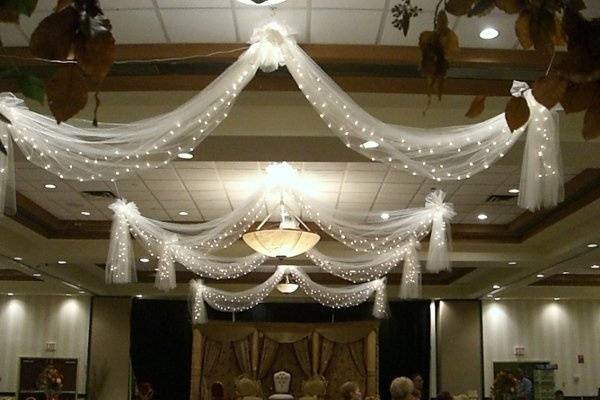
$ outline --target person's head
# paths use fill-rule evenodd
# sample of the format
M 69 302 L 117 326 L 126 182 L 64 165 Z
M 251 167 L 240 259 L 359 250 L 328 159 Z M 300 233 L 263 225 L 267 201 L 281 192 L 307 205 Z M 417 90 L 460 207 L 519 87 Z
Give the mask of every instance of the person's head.
M 436 400 L 453 400 L 453 396 L 449 393 L 451 392 L 444 391 L 442 392 L 441 392 L 436 396 Z
M 556 400 L 560 400 L 564 399 L 564 392 L 561 390 L 556 390 L 554 394 L 554 399 Z
M 410 397 L 414 390 L 414 384 L 409 378 L 405 377 L 398 377 L 400 378 L 395 378 L 392 382 L 390 386 L 390 391 L 392 400 L 405 400 Z
M 351 381 L 348 381 L 340 386 L 340 392 L 342 400 L 362 400 L 362 395 L 359 385 L 355 382 Z
M 419 390 L 420 392 L 423 388 L 423 383 L 424 383 L 423 379 L 420 374 L 416 373 L 418 374 L 414 374 L 410 377 L 413 382 L 415 389 Z
M 521 369 L 517 369 L 516 374 L 517 375 L 515 375 L 517 379 L 522 380 L 525 376 L 524 371 Z

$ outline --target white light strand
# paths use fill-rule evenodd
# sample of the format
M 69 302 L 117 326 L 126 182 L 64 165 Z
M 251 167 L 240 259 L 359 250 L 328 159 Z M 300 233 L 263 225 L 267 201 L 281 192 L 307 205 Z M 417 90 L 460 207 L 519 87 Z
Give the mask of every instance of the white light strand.
M 355 306 L 365 302 L 374 294 L 374 300 L 373 315 L 377 318 L 385 318 L 387 314 L 387 301 L 385 279 L 381 279 L 353 286 L 331 288 L 320 285 L 311 280 L 305 272 L 294 266 L 279 266 L 272 276 L 264 282 L 250 289 L 239 292 L 230 292 L 208 287 L 200 280 L 194 280 L 190 282 L 191 290 L 191 300 L 192 320 L 194 324 L 201 324 L 207 322 L 206 304 L 215 309 L 224 312 L 238 312 L 250 309 L 263 301 L 275 288 L 278 283 L 288 274 L 308 296 L 325 306 L 333 308 L 343 308 Z
M 421 270 L 416 247 L 419 244 L 413 241 L 411 246 L 407 246 L 407 250 L 405 256 L 399 295 L 401 299 L 414 298 L 421 298 Z

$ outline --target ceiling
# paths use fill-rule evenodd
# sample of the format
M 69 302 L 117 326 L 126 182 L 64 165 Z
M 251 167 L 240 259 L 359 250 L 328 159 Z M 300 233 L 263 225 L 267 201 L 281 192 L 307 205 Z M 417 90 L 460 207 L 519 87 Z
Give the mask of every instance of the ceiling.
M 436 0 L 413 0 L 412 4 L 421 8 L 422 12 L 411 21 L 411 28 L 407 37 L 391 25 L 392 17 L 391 8 L 399 1 L 391 0 L 290 0 L 274 8 L 248 6 L 233 0 L 102 0 L 102 4 L 112 24 L 115 37 L 118 44 L 149 43 L 214 43 L 247 42 L 255 26 L 274 18 L 285 23 L 297 34 L 300 43 L 366 44 L 416 46 L 421 31 L 431 29 Z M 517 47 L 517 40 L 514 31 L 514 17 L 496 10 L 489 15 L 477 18 L 451 17 L 450 24 L 461 39 L 461 47 L 508 49 Z M 39 0 L 37 9 L 31 18 L 22 18 L 21 27 L 2 25 L 0 31 L 3 43 L 8 46 L 26 46 L 30 35 L 37 25 L 54 7 L 56 0 Z M 500 32 L 498 38 L 491 40 L 480 39 L 478 35 L 481 30 L 491 26 Z M 598 1 L 588 0 L 589 14 L 600 13 Z
M 146 217 L 179 221 L 205 221 L 227 213 L 251 193 L 269 161 L 288 161 L 315 186 L 321 198 L 340 209 L 385 211 L 423 205 L 425 195 L 435 188 L 443 188 L 459 213 L 454 220 L 453 274 L 424 276 L 424 295 L 433 298 L 600 298 L 600 270 L 590 267 L 600 263 L 600 249 L 585 246 L 591 242 L 600 242 L 596 221 L 600 216 L 600 142 L 584 142 L 580 136 L 582 115 L 561 115 L 561 138 L 568 197 L 558 209 L 532 214 L 516 208 L 514 199 L 491 203 L 487 201 L 490 195 L 506 195 L 508 190 L 518 186 L 523 142 L 517 143 L 512 151 L 491 169 L 461 183 L 437 183 L 397 171 L 388 166 L 372 163 L 345 148 L 327 129 L 299 92 L 269 87 L 269 81 L 281 78 L 261 76 L 259 85 L 243 92 L 230 117 L 195 151 L 193 160 L 173 162 L 170 166 L 130 177 L 115 184 L 63 182 L 17 157 L 17 188 L 21 197 L 19 218 L 1 218 L 0 243 L 0 292 L 39 294 L 89 294 L 118 296 L 185 297 L 189 275 L 178 269 L 179 288 L 165 295 L 152 287 L 154 261 L 138 266 L 145 271 L 137 284 L 110 286 L 103 284 L 110 214 L 107 206 L 111 200 L 85 197 L 83 191 L 108 191 L 136 202 Z M 415 46 L 418 32 L 431 26 L 433 1 L 416 1 L 424 10 L 405 39 L 391 26 L 389 9 L 396 1 L 324 0 L 290 0 L 275 10 L 250 8 L 230 0 L 103 0 L 119 44 L 167 43 L 160 51 L 177 50 L 176 43 L 228 43 L 245 42 L 254 26 L 274 15 L 297 30 L 301 42 L 365 45 Z M 463 116 L 471 99 L 461 87 L 504 94 L 511 76 L 493 90 L 484 89 L 491 81 L 470 75 L 472 68 L 459 71 L 466 79 L 449 86 L 450 93 L 423 113 L 427 99 L 415 91 L 388 93 L 383 88 L 391 77 L 383 76 L 378 90 L 364 84 L 360 93 L 351 93 L 354 100 L 372 114 L 386 122 L 425 127 L 457 125 L 473 122 Z M 152 88 L 145 92 L 116 89 L 101 94 L 100 119 L 121 122 L 131 121 L 174 109 L 196 93 L 187 83 L 194 75 L 180 76 L 177 88 Z M 515 48 L 514 18 L 495 12 L 486 17 L 451 20 L 465 47 L 500 49 Z M 35 24 L 48 13 L 54 1 L 40 1 L 39 11 L 31 19 L 23 18 L 21 27 L 0 24 L 0 35 L 7 46 L 25 46 Z M 216 284 L 229 290 L 239 290 L 261 281 L 275 266 L 267 265 L 242 280 Z M 502 112 L 507 99 L 488 96 L 483 119 Z M 501 31 L 498 40 L 479 40 L 478 31 L 489 24 Z M 368 54 L 346 63 L 364 63 L 362 69 L 348 70 L 370 80 Z M 330 254 L 345 254 L 345 249 L 333 241 L 322 241 L 319 249 Z M 507 59 L 522 66 L 535 60 L 524 52 L 511 54 Z M 390 297 L 395 297 L 400 271 L 394 271 L 390 278 Z M 306 267 L 316 279 L 329 284 L 339 284 L 319 274 L 315 268 Z M 249 249 L 237 242 L 227 254 L 246 254 Z M 69 228 L 69 235 L 54 235 L 52 229 L 63 226 Z M 495 51 L 480 54 L 476 48 L 465 57 L 493 56 Z M 274 294 L 274 301 L 305 299 Z M 110 87 L 127 84 L 128 76 L 112 82 Z M 48 109 L 29 102 L 30 108 L 47 113 Z M 596 13 L 600 13 L 600 2 L 588 2 Z M 328 48 L 311 49 L 326 57 Z M 80 115 L 90 117 L 92 103 Z M 490 217 L 483 222 L 476 218 L 481 212 Z M 487 74 L 502 74 L 504 70 L 492 69 Z M 146 255 L 136 248 L 137 258 Z M 513 76 L 522 72 L 513 67 Z M 51 182 L 56 189 L 44 188 Z M 296 263 L 307 264 L 302 257 Z M 426 244 L 420 258 L 425 258 Z

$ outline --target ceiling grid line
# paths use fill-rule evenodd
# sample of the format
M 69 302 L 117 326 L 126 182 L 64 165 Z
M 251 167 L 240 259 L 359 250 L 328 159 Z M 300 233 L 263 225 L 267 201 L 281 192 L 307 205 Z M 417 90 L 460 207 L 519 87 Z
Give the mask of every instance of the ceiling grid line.
M 379 45 L 380 44 L 382 39 L 385 26 L 390 10 L 390 6 L 391 0 L 386 0 L 384 6 L 380 23 L 376 38 L 375 44 Z
M 166 25 L 162 16 L 162 14 L 158 5 L 157 0 L 152 0 L 153 6 L 154 6 L 154 10 L 160 26 L 163 32 L 163 34 L 167 43 L 172 43 L 170 36 L 166 28 Z

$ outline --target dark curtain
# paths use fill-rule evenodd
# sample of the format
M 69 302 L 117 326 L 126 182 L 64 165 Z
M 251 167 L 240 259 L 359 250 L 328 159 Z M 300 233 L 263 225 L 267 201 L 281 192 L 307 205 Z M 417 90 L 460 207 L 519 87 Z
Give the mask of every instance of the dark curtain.
M 400 376 L 410 376 L 414 374 L 420 374 L 424 380 L 421 400 L 429 400 L 430 342 L 430 301 L 403 301 L 390 303 L 391 318 L 381 322 L 379 333 L 379 390 L 380 398 L 384 400 L 390 399 L 389 387 L 392 380 Z
M 190 392 L 192 340 L 192 329 L 187 302 L 183 301 L 153 300 L 137 300 L 132 303 L 131 324 L 131 336 L 130 353 L 134 375 L 138 385 L 147 382 L 152 384 L 155 400 L 189 400 Z

